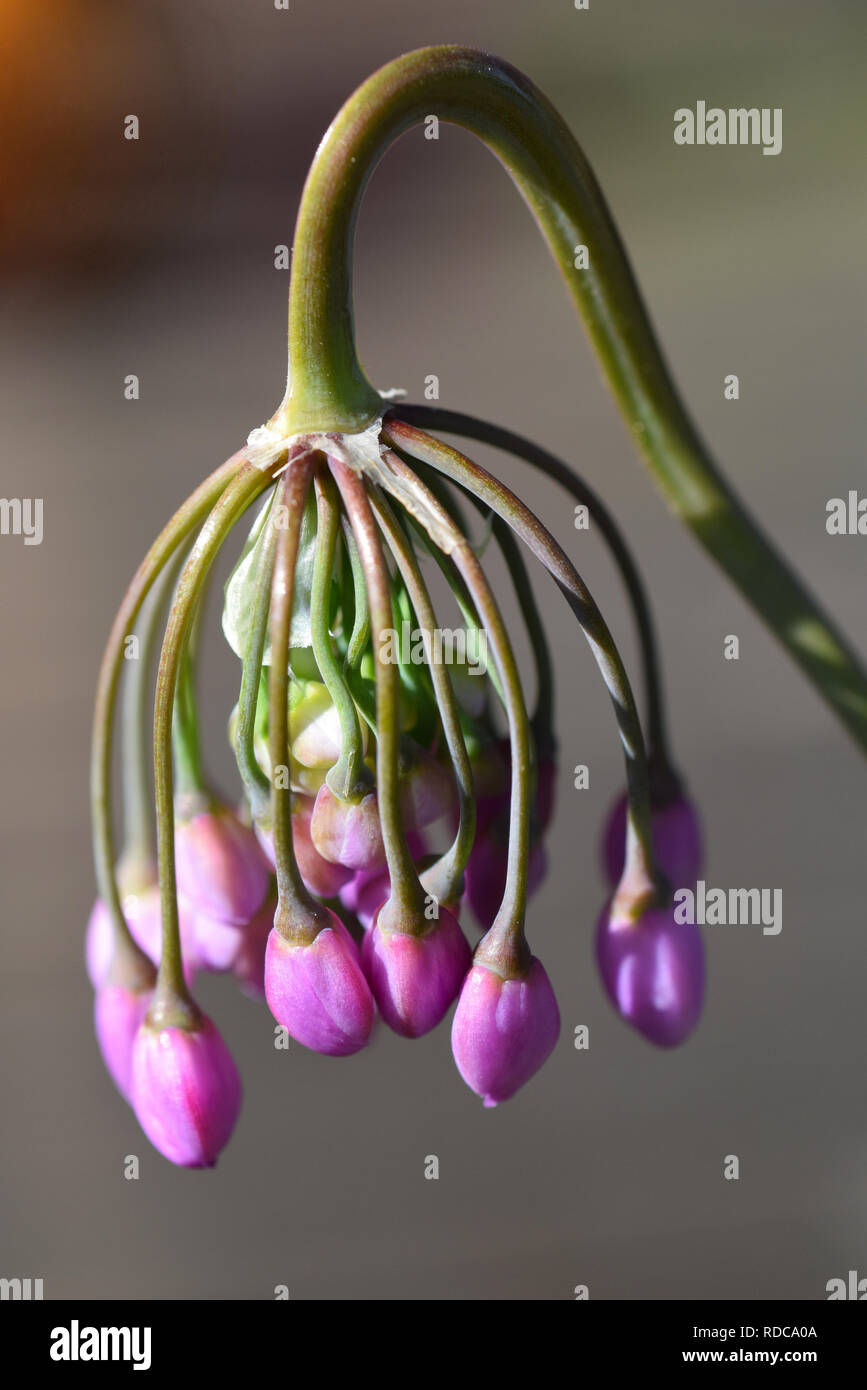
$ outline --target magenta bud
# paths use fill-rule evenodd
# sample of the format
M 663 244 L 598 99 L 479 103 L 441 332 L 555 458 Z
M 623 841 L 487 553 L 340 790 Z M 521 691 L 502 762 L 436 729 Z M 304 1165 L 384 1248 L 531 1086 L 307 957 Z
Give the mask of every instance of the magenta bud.
M 413 1038 L 423 1035 L 439 1023 L 456 997 L 471 964 L 472 952 L 456 918 L 446 907 L 439 906 L 439 916 L 421 936 L 382 926 L 379 909 L 362 943 L 362 961 L 377 1005 L 386 1023 L 401 1036 Z
M 221 806 L 214 810 L 200 812 L 188 820 L 178 819 L 175 835 L 176 872 L 179 894 L 186 899 L 198 915 L 231 925 L 242 926 L 251 919 L 263 902 L 269 889 L 269 869 L 252 829 L 244 825 L 230 808 Z
M 482 1097 L 485 1106 L 492 1107 L 514 1095 L 544 1064 L 556 1044 L 560 1029 L 560 1017 L 556 998 L 545 969 L 537 958 L 531 956 L 529 969 L 525 977 L 504 978 L 497 971 L 479 963 L 474 964 L 463 985 L 452 1026 L 452 1049 L 459 1072 L 469 1087 Z
M 654 804 L 652 810 L 652 832 L 653 844 L 659 867 L 673 887 L 689 886 L 695 883 L 701 870 L 702 854 L 701 834 L 697 814 L 689 800 L 682 796 L 678 796 L 664 804 Z M 603 838 L 603 865 L 609 884 L 616 888 L 622 875 L 624 866 L 628 799 L 624 793 L 610 811 Z
M 650 1041 L 662 1047 L 672 1047 L 682 1042 L 695 1027 L 702 1010 L 705 978 L 703 941 L 695 924 L 677 922 L 672 907 L 647 909 L 636 921 L 612 919 L 610 903 L 600 915 L 596 937 L 597 960 L 605 988 L 619 1014 Z
M 376 794 L 372 791 L 351 800 L 341 800 L 325 782 L 317 794 L 310 823 L 310 834 L 313 846 L 324 859 L 352 870 L 378 869 L 385 863 L 385 855 Z
M 374 1021 L 374 1006 L 370 990 L 361 968 L 357 946 L 336 914 L 327 909 L 331 921 L 308 943 L 290 941 L 274 926 L 268 938 L 265 962 L 265 989 L 268 1005 L 274 1017 L 296 1040 L 312 1050 L 332 1056 L 349 1056 L 368 1044 Z
M 161 912 L 159 890 L 154 887 L 124 897 L 122 903 L 124 916 L 134 941 L 155 965 L 159 964 L 161 952 Z M 113 930 L 109 911 L 101 899 L 96 899 L 88 921 L 85 943 L 85 961 L 90 980 L 95 989 L 99 989 L 106 981 L 114 950 Z M 179 905 L 179 918 L 185 977 L 188 985 L 192 984 L 197 970 L 203 967 L 196 940 L 197 929 L 194 917 L 187 904 L 181 901 Z
M 465 894 L 474 914 L 483 929 L 489 928 L 498 912 L 505 891 L 508 855 L 508 842 L 496 827 L 491 827 L 488 832 L 476 840 L 465 869 Z M 528 867 L 527 891 L 528 897 L 537 891 L 547 873 L 547 857 L 542 840 L 537 838 L 531 845 Z
M 118 985 L 104 984 L 96 990 L 94 1002 L 94 1024 L 96 1036 L 105 1065 L 121 1096 L 127 1101 L 131 1101 L 133 1043 L 151 1001 L 151 991 L 138 991 Z
M 273 924 L 276 902 L 275 898 L 270 897 L 243 931 L 241 943 L 231 968 L 243 992 L 253 999 L 265 1002 L 265 962 L 267 943 Z
M 213 1167 L 233 1132 L 241 1107 L 242 1090 L 240 1077 L 228 1047 L 210 1019 L 203 1014 L 196 1029 L 157 1025 L 144 1020 L 135 1037 L 132 1056 L 132 1102 L 137 1118 L 150 1142 L 171 1162 L 184 1167 Z
M 456 787 L 451 773 L 427 750 L 419 747 L 414 750 L 411 764 L 401 777 L 400 792 L 402 817 L 407 830 L 422 830 L 454 809 L 456 797 Z
M 358 870 L 340 890 L 340 899 L 343 906 L 354 915 L 364 929 L 368 930 L 378 909 L 390 895 L 390 879 L 387 867 L 376 870 Z M 405 838 L 412 860 L 417 863 L 425 855 L 426 849 L 424 838 L 419 832 L 410 831 Z

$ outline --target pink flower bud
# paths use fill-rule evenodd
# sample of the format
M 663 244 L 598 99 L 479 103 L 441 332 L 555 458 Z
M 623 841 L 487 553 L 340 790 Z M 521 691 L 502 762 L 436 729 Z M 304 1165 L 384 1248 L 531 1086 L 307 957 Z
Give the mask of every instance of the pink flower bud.
M 330 925 L 322 928 L 311 943 L 291 942 L 274 926 L 268 938 L 265 963 L 265 989 L 268 1005 L 276 1021 L 285 1027 L 291 1036 L 310 1049 L 333 1056 L 349 1056 L 368 1044 L 374 1021 L 374 1008 L 370 990 L 361 968 L 357 947 L 339 918 L 329 910 Z
M 313 798 L 294 796 L 293 805 L 299 802 L 309 803 L 309 810 L 303 810 L 291 817 L 293 849 L 301 878 L 308 890 L 317 898 L 335 898 L 344 886 L 352 880 L 354 872 L 351 868 L 326 860 L 314 846 L 310 832 L 310 820 L 313 804 Z M 276 869 L 276 859 L 272 833 L 256 824 L 256 835 L 269 863 Z
M 241 1108 L 242 1086 L 232 1055 L 211 1020 L 202 1014 L 196 1029 L 156 1025 L 144 1020 L 135 1037 L 132 1056 L 132 1102 L 137 1118 L 149 1140 L 169 1161 L 184 1167 L 212 1167 L 231 1136 Z
M 139 1028 L 143 1021 L 151 1000 L 151 991 L 138 991 L 118 985 L 104 984 L 96 990 L 94 1002 L 94 1024 L 96 1036 L 105 1065 L 121 1096 L 129 1102 L 131 1098 L 133 1043 Z
M 470 948 L 457 920 L 447 908 L 439 906 L 439 916 L 421 936 L 382 926 L 379 910 L 362 944 L 362 960 L 375 1000 L 386 1023 L 396 1032 L 406 1037 L 419 1037 L 439 1024 L 458 993 L 472 960 Z
M 317 794 L 310 824 L 310 835 L 315 849 L 325 859 L 353 870 L 367 870 L 383 867 L 385 856 L 376 793 L 372 791 L 358 798 L 345 801 L 337 797 L 325 782 Z
M 269 888 L 269 870 L 253 831 L 242 823 L 230 808 L 221 805 L 215 810 L 201 812 L 190 819 L 177 821 L 175 837 L 176 869 L 179 892 L 200 916 L 239 927 L 249 921 L 263 903 Z
M 465 896 L 484 931 L 492 924 L 502 901 L 506 883 L 508 852 L 507 826 L 503 828 L 498 824 L 493 826 L 475 842 L 465 869 Z M 547 858 L 543 842 L 537 838 L 531 844 L 528 868 L 527 891 L 528 897 L 537 891 L 547 873 Z
M 678 922 L 671 907 L 647 910 L 637 921 L 613 919 L 609 903 L 599 918 L 596 939 L 597 960 L 605 989 L 619 1014 L 650 1041 L 662 1047 L 676 1046 L 684 1040 L 696 1025 L 701 1013 L 704 994 L 704 949 L 699 928 L 693 924 Z
M 243 993 L 256 1000 L 265 1001 L 265 963 L 267 943 L 273 924 L 277 897 L 270 897 L 241 934 L 240 947 L 231 967 Z
M 122 905 L 124 916 L 133 939 L 155 965 L 159 964 L 161 952 L 161 913 L 159 891 L 156 887 L 123 897 Z M 85 958 L 88 974 L 94 988 L 98 989 L 105 983 L 114 951 L 113 932 L 109 911 L 101 899 L 96 899 L 87 926 L 85 945 Z M 185 980 L 191 985 L 198 969 L 203 967 L 196 940 L 196 922 L 188 904 L 179 901 L 179 916 Z
M 365 931 L 369 929 L 377 910 L 390 895 L 390 879 L 387 867 L 376 870 L 358 870 L 340 890 L 340 900 L 346 910 L 354 915 Z M 425 840 L 419 832 L 410 831 L 405 840 L 414 862 L 418 863 L 426 853 Z
M 654 848 L 660 868 L 674 888 L 690 886 L 695 883 L 701 870 L 702 854 L 701 834 L 697 815 L 691 803 L 682 795 L 664 804 L 654 804 L 652 811 L 652 835 Z M 609 815 L 603 838 L 603 862 L 608 881 L 615 888 L 620 880 L 624 866 L 628 799 L 623 794 L 614 805 Z
M 495 970 L 479 963 L 474 964 L 463 985 L 453 1023 L 452 1048 L 458 1070 L 469 1087 L 482 1097 L 485 1106 L 492 1107 L 514 1095 L 545 1062 L 556 1044 L 560 1029 L 560 1015 L 553 989 L 540 961 L 532 956 L 528 972 L 524 978 L 505 978 Z
M 427 750 L 419 747 L 414 750 L 411 766 L 402 775 L 400 785 L 401 811 L 406 830 L 422 830 L 454 809 L 456 797 L 456 787 L 451 773 Z

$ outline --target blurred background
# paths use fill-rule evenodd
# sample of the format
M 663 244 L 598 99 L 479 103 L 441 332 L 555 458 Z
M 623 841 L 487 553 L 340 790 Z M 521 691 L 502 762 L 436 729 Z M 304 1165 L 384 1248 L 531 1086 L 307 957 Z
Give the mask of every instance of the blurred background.
M 175 1171 L 151 1149 L 104 1074 L 93 1037 L 81 939 L 94 892 L 89 844 L 87 766 L 94 678 L 110 620 L 136 563 L 177 503 L 277 407 L 284 385 L 287 272 L 274 267 L 274 246 L 289 242 L 305 168 L 338 105 L 372 69 L 404 50 L 443 40 L 491 48 L 529 73 L 582 141 L 614 211 L 680 386 L 725 473 L 863 654 L 866 539 L 825 534 L 825 502 L 867 484 L 862 458 L 865 332 L 863 127 L 867 12 L 857 0 L 734 0 L 724 7 L 690 0 L 607 0 L 579 13 L 568 0 L 292 2 L 281 12 L 268 0 L 3 0 L 0 102 L 0 404 L 3 496 L 44 498 L 44 543 L 0 538 L 0 730 L 3 963 L 0 1023 L 0 1276 L 43 1277 L 46 1298 L 270 1298 L 281 1283 L 295 1299 L 567 1299 L 584 1283 L 593 1298 L 824 1298 L 827 1280 L 867 1266 L 863 880 L 867 767 L 824 706 L 662 503 L 640 465 L 535 227 L 500 167 L 468 134 L 443 126 L 438 143 L 408 132 L 374 176 L 357 233 L 357 313 L 362 356 L 373 382 L 421 398 L 425 375 L 439 375 L 442 402 L 528 433 L 584 470 L 625 524 L 652 592 L 664 655 L 676 753 L 705 821 L 708 884 L 783 889 L 783 933 L 708 928 L 709 996 L 702 1026 L 680 1052 L 654 1052 L 612 1015 L 595 974 L 591 933 L 604 896 L 597 837 L 623 773 L 609 708 L 588 652 L 558 594 L 540 578 L 537 590 L 557 653 L 561 778 L 546 881 L 533 902 L 527 930 L 557 989 L 563 1040 L 542 1073 L 508 1105 L 486 1112 L 453 1070 L 447 1026 L 413 1044 L 381 1032 L 369 1051 L 345 1063 L 274 1048 L 271 1017 L 221 979 L 206 980 L 200 999 L 226 1035 L 245 1078 L 245 1109 L 235 1137 L 213 1173 Z M 479 452 L 549 521 L 590 582 L 635 672 L 635 642 L 615 571 L 594 536 L 575 532 L 564 499 L 521 465 Z M 675 147 L 672 111 L 696 103 L 783 108 L 783 150 Z M 224 731 L 240 674 L 219 633 L 214 603 L 202 679 L 211 767 L 226 793 L 237 793 Z M 590 790 L 572 791 L 570 768 L 590 766 Z M 740 400 L 723 400 L 725 374 L 739 374 Z M 726 635 L 740 636 L 740 661 L 722 659 Z M 123 1179 L 127 1154 L 141 1157 L 140 1181 Z M 589 1052 L 571 1046 L 577 1025 L 590 1026 Z M 140 140 L 123 139 L 126 115 L 139 116 Z M 123 399 L 128 373 L 141 380 L 140 400 Z M 740 1180 L 722 1178 L 729 1154 L 740 1157 Z M 428 1154 L 440 1158 L 439 1181 L 423 1178 Z

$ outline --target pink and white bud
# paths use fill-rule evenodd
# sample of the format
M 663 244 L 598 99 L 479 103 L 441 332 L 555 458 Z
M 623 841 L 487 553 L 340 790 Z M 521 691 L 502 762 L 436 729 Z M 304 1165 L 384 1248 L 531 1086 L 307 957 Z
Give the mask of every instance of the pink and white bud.
M 344 800 L 335 795 L 326 782 L 317 794 L 310 822 L 310 835 L 313 846 L 324 859 L 352 870 L 368 870 L 380 868 L 386 861 L 376 793 L 371 791 L 359 797 Z

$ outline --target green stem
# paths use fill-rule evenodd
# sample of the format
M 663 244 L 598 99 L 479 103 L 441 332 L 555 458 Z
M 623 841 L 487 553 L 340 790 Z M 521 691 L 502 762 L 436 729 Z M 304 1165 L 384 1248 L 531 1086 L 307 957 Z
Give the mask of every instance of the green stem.
M 359 476 L 334 457 L 329 457 L 329 464 L 352 528 L 362 564 L 370 612 L 376 679 L 376 715 L 377 737 L 376 762 L 377 800 L 390 883 L 390 900 L 404 917 L 406 925 L 423 917 L 424 895 L 404 834 L 400 798 L 399 769 L 400 728 L 397 666 L 386 658 L 385 634 L 392 626 L 393 618 L 390 582 L 376 524 L 364 483 Z
M 199 1016 L 184 981 L 179 925 L 175 868 L 172 745 L 173 712 L 179 669 L 191 622 L 197 608 L 208 573 L 226 537 L 245 510 L 270 483 L 270 475 L 246 462 L 219 497 L 206 519 L 180 577 L 166 629 L 157 677 L 154 717 L 154 770 L 160 891 L 162 918 L 162 949 L 156 989 L 150 1015 L 152 1022 L 190 1028 Z
M 141 619 L 138 625 L 138 649 L 136 658 L 127 661 L 121 696 L 121 753 L 124 839 L 124 848 L 118 867 L 118 876 L 122 887 L 142 881 L 152 881 L 156 858 L 151 767 L 152 701 L 152 669 L 162 628 L 167 598 L 177 579 L 184 552 L 180 546 L 174 558 L 168 563 L 142 605 Z
M 673 384 L 610 211 L 583 152 L 554 108 L 524 75 L 492 55 L 457 46 L 424 48 L 391 62 L 368 79 L 345 104 L 321 142 L 305 186 L 296 227 L 289 306 L 289 390 L 273 421 L 286 434 L 301 430 L 358 432 L 377 418 L 382 403 L 359 365 L 354 342 L 351 277 L 355 221 L 367 180 L 387 148 L 402 133 L 431 115 L 465 127 L 485 142 L 513 178 L 535 218 L 564 277 L 629 428 L 662 495 L 757 610 L 863 750 L 867 750 L 867 678 L 858 658 L 747 513 L 712 461 Z M 576 247 L 588 248 L 588 268 L 576 268 Z
M 624 536 L 612 515 L 595 491 L 564 462 L 535 443 L 508 430 L 465 414 L 424 405 L 407 405 L 402 402 L 395 415 L 409 424 L 470 438 L 519 457 L 559 483 L 579 504 L 585 505 L 618 567 L 631 604 L 639 639 L 647 704 L 647 747 L 649 760 L 672 766 L 664 714 L 665 701 L 654 626 L 645 586 Z
M 474 605 L 487 632 L 504 691 L 509 728 L 511 755 L 510 819 L 506 881 L 503 899 L 491 929 L 492 938 L 502 942 L 503 951 L 512 955 L 511 963 L 520 974 L 529 966 L 529 957 L 524 935 L 527 895 L 527 875 L 530 847 L 530 805 L 533 765 L 529 724 L 519 675 L 510 641 L 498 607 L 481 566 L 468 540 L 458 531 L 445 509 L 402 459 L 390 452 L 386 462 L 403 487 L 411 488 L 420 508 L 422 525 L 429 519 L 446 537 L 448 550 L 468 589 Z
M 475 837 L 475 802 L 472 770 L 467 753 L 457 704 L 448 672 L 441 662 L 434 661 L 429 653 L 428 660 L 438 708 L 458 790 L 459 804 L 459 822 L 453 843 L 442 857 L 422 875 L 422 884 L 439 902 L 451 903 L 460 898 L 463 890 L 463 874 Z M 430 653 L 437 620 L 427 587 L 408 537 L 385 498 L 376 489 L 370 489 L 371 506 L 407 589 L 421 630 L 427 635 L 426 650 Z
M 234 740 L 235 757 L 253 819 L 258 822 L 266 818 L 270 808 L 271 784 L 259 766 L 255 754 L 256 722 L 263 658 L 266 642 L 277 533 L 275 523 L 275 507 L 273 494 L 260 538 L 254 593 L 243 661 Z
M 330 921 L 328 911 L 315 901 L 304 885 L 295 858 L 291 823 L 292 799 L 289 775 L 288 697 L 291 626 L 295 573 L 301 529 L 314 459 L 308 454 L 295 459 L 281 479 L 275 501 L 277 539 L 272 580 L 269 626 L 271 661 L 268 673 L 268 729 L 272 790 L 271 814 L 278 896 L 275 925 L 290 941 L 309 944 Z
M 538 519 L 507 487 L 457 451 L 413 427 L 391 420 L 384 435 L 472 493 L 509 524 L 552 574 L 577 617 L 611 697 L 626 761 L 628 800 L 626 863 L 620 890 L 623 908 L 635 917 L 651 899 L 657 899 L 663 890 L 653 850 L 648 766 L 639 717 L 628 678 L 613 638 L 594 600 L 566 554 Z M 407 466 L 395 460 L 402 470 Z
M 118 681 L 124 658 L 125 640 L 132 631 L 143 603 L 154 582 L 184 540 L 201 521 L 231 479 L 242 467 L 244 455 L 241 451 L 230 458 L 207 478 L 177 511 L 150 548 L 132 580 L 113 622 L 99 671 L 94 709 L 90 773 L 90 792 L 94 861 L 99 895 L 108 908 L 113 925 L 116 953 L 120 953 L 133 969 L 145 976 L 153 971 L 148 959 L 132 940 L 123 913 L 115 868 L 111 773 L 113 732 Z
M 345 660 L 347 668 L 355 670 L 359 666 L 370 637 L 370 618 L 367 594 L 363 570 L 357 544 L 348 519 L 344 516 L 342 522 L 345 543 L 350 563 L 352 577 L 354 601 L 353 625 L 347 648 Z
M 201 614 L 201 601 L 191 617 L 188 632 L 181 653 L 173 713 L 172 737 L 173 745 L 175 793 L 176 801 L 183 804 L 185 812 L 196 813 L 207 800 L 201 753 L 195 691 L 197 637 Z
M 341 734 L 341 750 L 337 763 L 329 770 L 326 780 L 336 796 L 344 800 L 370 791 L 370 780 L 363 762 L 364 753 L 361 729 L 355 704 L 344 677 L 342 666 L 333 649 L 329 620 L 331 588 L 340 523 L 340 510 L 333 479 L 320 467 L 315 474 L 317 517 L 317 532 L 312 581 L 310 609 L 311 634 L 314 657 L 338 716 Z

